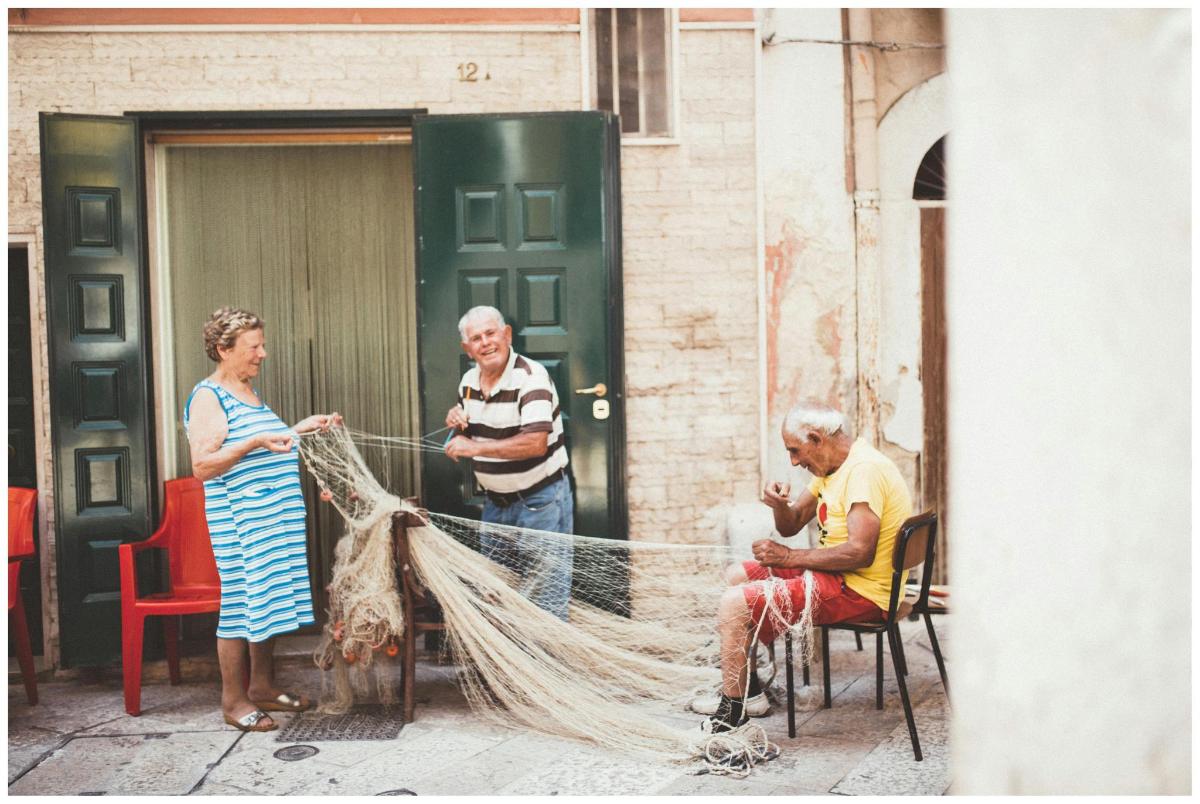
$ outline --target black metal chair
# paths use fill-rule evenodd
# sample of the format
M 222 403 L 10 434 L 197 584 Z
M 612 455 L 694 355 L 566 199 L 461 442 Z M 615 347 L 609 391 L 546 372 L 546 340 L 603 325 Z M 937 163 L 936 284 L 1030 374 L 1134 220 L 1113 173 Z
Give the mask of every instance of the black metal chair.
M 857 637 L 862 634 L 876 634 L 876 709 L 883 709 L 883 635 L 887 635 L 900 694 L 916 761 L 922 761 L 922 756 L 911 705 L 904 677 L 907 671 L 898 625 L 899 620 L 912 613 L 923 615 L 943 685 L 949 698 L 947 675 L 939 644 L 931 622 L 928 600 L 932 577 L 937 526 L 937 513 L 927 512 L 907 519 L 898 531 L 894 545 L 892 591 L 887 612 L 883 622 L 844 622 L 820 626 L 821 634 L 825 709 L 832 707 L 828 639 L 830 629 L 853 631 Z M 792 659 L 793 654 L 791 632 L 785 633 L 785 659 L 789 737 L 795 737 L 794 693 Z M 919 594 L 912 604 L 904 599 L 904 586 L 901 582 L 902 573 L 922 563 L 924 567 Z M 804 674 L 807 685 L 808 668 L 805 664 Z

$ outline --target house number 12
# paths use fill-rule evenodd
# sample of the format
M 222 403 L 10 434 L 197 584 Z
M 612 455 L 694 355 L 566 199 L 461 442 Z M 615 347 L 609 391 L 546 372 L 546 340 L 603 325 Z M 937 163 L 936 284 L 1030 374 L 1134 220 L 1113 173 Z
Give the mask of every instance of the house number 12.
M 457 64 L 458 78 L 459 82 L 477 82 L 479 79 L 478 73 L 479 67 L 475 62 L 466 62 Z M 490 80 L 490 73 L 485 73 L 483 80 Z

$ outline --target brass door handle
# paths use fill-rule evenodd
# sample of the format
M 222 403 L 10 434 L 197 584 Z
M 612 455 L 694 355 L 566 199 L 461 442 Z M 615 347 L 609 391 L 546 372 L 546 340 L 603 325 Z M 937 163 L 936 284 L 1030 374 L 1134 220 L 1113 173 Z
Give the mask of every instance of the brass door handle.
M 575 394 L 594 394 L 598 397 L 604 397 L 607 392 L 607 386 L 603 383 L 598 383 L 589 388 L 575 389 Z

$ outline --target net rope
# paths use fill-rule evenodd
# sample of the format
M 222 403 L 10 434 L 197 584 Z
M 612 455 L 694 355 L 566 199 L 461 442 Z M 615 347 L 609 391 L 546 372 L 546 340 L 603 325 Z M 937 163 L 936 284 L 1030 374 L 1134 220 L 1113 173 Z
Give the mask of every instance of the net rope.
M 320 711 L 340 714 L 365 698 L 393 704 L 392 663 L 382 659 L 400 654 L 405 624 L 392 537 L 392 516 L 396 511 L 417 513 L 426 524 L 408 528 L 409 559 L 418 583 L 433 594 L 443 613 L 447 648 L 458 668 L 458 683 L 475 713 L 490 722 L 574 739 L 628 753 L 678 761 L 701 758 L 711 772 L 741 775 L 779 751 L 753 723 L 723 734 L 703 734 L 684 705 L 697 690 L 711 691 L 720 685 L 721 652 L 715 615 L 726 586 L 722 571 L 738 561 L 729 545 L 630 542 L 517 528 L 422 511 L 381 486 L 371 466 L 387 465 L 379 453 L 391 449 L 426 448 L 435 438 L 398 439 L 337 427 L 302 437 L 301 448 L 307 466 L 322 487 L 321 499 L 337 508 L 347 529 L 336 545 L 329 594 L 329 617 L 313 659 L 324 672 Z M 798 650 L 797 661 L 811 661 L 813 651 L 812 612 L 819 603 L 809 590 L 803 615 L 792 625 L 791 599 L 779 578 L 759 581 L 767 605 L 751 628 L 755 639 L 768 622 L 778 635 L 790 627 Z M 539 607 L 530 599 L 544 584 L 573 572 L 572 594 L 566 622 Z M 741 652 L 730 661 L 751 663 Z M 802 707 L 811 704 L 806 696 L 796 696 Z

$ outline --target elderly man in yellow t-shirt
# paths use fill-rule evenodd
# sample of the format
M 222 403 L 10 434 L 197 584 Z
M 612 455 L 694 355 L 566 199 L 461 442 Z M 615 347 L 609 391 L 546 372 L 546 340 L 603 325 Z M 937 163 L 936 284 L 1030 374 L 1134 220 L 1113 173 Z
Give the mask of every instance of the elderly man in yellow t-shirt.
M 806 597 L 804 572 L 811 569 L 814 586 L 814 623 L 883 620 L 891 592 L 893 543 L 900 526 L 911 514 L 911 498 L 895 463 L 861 439 L 852 439 L 843 413 L 818 403 L 804 403 L 793 408 L 784 419 L 782 436 L 792 464 L 807 469 L 814 478 L 793 502 L 787 483 L 771 482 L 764 488 L 764 501 L 772 510 L 779 535 L 792 537 L 816 517 L 821 544 L 815 549 L 792 549 L 767 538 L 753 543 L 754 560 L 726 568 L 726 580 L 730 585 L 719 606 L 719 630 L 722 653 L 722 688 L 720 698 L 696 699 L 691 707 L 711 717 L 706 728 L 714 732 L 728 731 L 745 723 L 750 715 L 766 714 L 767 705 L 756 675 L 747 671 L 745 658 L 751 643 L 751 626 L 762 621 L 757 633 L 762 642 L 770 644 L 777 636 L 770 617 L 762 618 L 767 601 L 761 581 L 772 576 L 784 582 L 775 588 L 780 611 L 788 611 L 791 623 L 800 618 Z

